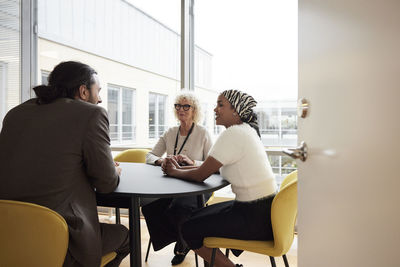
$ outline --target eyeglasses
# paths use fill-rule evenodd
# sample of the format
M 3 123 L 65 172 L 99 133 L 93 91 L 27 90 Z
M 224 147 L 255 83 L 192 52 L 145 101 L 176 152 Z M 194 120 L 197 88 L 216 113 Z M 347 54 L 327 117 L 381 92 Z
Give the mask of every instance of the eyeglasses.
M 182 107 L 184 111 L 188 111 L 190 109 L 191 105 L 187 104 L 182 105 L 180 104 L 174 104 L 175 109 L 178 111 L 182 108 L 180 107 Z

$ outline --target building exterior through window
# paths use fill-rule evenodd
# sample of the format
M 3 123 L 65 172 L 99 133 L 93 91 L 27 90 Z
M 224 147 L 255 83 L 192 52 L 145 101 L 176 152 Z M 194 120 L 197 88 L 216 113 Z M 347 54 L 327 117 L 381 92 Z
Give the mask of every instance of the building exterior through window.
M 123 143 L 134 144 L 136 141 L 136 130 L 135 111 L 136 95 L 134 89 L 109 84 L 107 88 L 108 94 L 108 110 L 110 126 L 110 138 L 112 143 L 117 144 L 125 144 Z
M 20 103 L 21 93 L 21 30 L 21 16 L 20 12 L 21 0 L 2 0 L 0 3 L 0 127 L 2 126 L 2 122 L 4 117 L 9 110 Z
M 162 136 L 168 127 L 166 124 L 166 104 L 167 96 L 159 94 L 154 93 L 150 93 L 149 96 L 149 139 L 157 139 Z
M 38 0 L 38 67 L 38 83 L 47 84 L 49 72 L 62 61 L 75 60 L 88 64 L 97 71 L 102 89 L 100 95 L 103 101 L 100 105 L 108 110 L 110 123 L 110 135 L 112 147 L 142 147 L 151 148 L 168 128 L 177 124 L 173 111 L 173 101 L 181 89 L 180 80 L 180 33 L 166 26 L 160 21 L 124 0 L 96 1 L 96 8 L 88 1 Z M 20 69 L 20 1 L 6 0 L 1 2 L 0 23 L 0 66 L 0 124 L 6 112 L 21 102 Z M 297 145 L 297 124 L 296 103 L 294 99 L 267 100 L 256 98 L 258 104 L 255 110 L 258 116 L 262 141 L 267 149 L 274 149 Z M 214 109 L 219 91 L 235 87 L 217 88 L 214 84 L 217 77 L 213 77 L 220 51 L 207 50 L 208 46 L 202 47 L 195 45 L 195 92 L 199 99 L 203 110 L 203 117 L 200 123 L 208 129 L 214 139 L 223 131 L 223 127 L 215 125 Z M 250 56 L 240 57 L 250 51 L 256 50 L 257 47 L 245 47 L 230 55 L 229 60 L 224 62 L 236 72 L 232 72 L 232 79 L 241 74 L 241 68 L 251 69 L 255 72 L 254 77 L 265 77 L 261 75 L 257 75 L 258 69 L 248 67 L 252 64 L 241 64 L 243 60 L 256 60 Z M 271 153 L 270 158 L 274 172 L 279 175 L 283 175 L 296 168 L 294 161 L 284 156 Z M 196 17 L 205 16 L 209 19 L 206 11 L 200 8 L 206 1 L 197 1 Z M 233 38 L 242 37 L 235 29 Z M 228 34 L 232 25 L 226 23 Z M 213 5 L 219 5 L 212 1 L 207 1 Z M 231 47 L 235 42 L 226 43 Z M 211 37 L 210 41 L 219 42 Z M 245 30 L 245 21 L 241 21 Z M 240 85 L 246 90 L 246 85 Z M 250 29 L 257 29 L 256 25 Z M 221 43 L 228 42 L 224 39 Z

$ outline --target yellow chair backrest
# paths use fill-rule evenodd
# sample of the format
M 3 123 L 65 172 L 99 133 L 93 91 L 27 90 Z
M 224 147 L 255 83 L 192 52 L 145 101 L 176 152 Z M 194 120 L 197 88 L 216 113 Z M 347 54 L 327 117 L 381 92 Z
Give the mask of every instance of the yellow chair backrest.
M 0 200 L 0 266 L 14 267 L 21 266 L 30 266 L 34 267 L 51 266 L 62 266 L 68 249 L 68 227 L 63 217 L 56 212 L 45 207 L 34 204 L 23 202 L 7 200 Z
M 290 248 L 292 244 L 294 237 L 294 228 L 296 220 L 297 214 L 297 170 L 287 176 L 282 183 L 280 190 L 273 200 L 271 210 L 271 219 L 274 237 L 274 249 L 277 253 L 278 250 L 281 254 L 281 255 L 285 254 Z
M 117 253 L 115 252 L 111 252 L 107 254 L 102 257 L 100 267 L 103 267 L 104 266 L 113 260 L 117 255 Z
M 128 162 L 141 163 L 145 163 L 146 161 L 146 157 L 147 153 L 151 150 L 145 149 L 128 149 L 120 153 L 116 156 L 114 158 L 115 161 L 120 162 Z
M 287 175 L 282 182 L 280 186 L 280 189 L 284 187 L 286 185 L 294 180 L 298 179 L 297 178 L 298 171 L 296 170 L 292 172 Z

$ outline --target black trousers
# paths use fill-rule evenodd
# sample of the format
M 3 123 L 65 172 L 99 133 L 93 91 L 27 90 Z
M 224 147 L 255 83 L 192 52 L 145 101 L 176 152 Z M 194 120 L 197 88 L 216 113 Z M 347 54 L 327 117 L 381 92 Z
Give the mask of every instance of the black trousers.
M 274 196 L 250 202 L 246 202 L 230 201 L 219 203 L 203 208 L 195 213 L 190 219 L 183 224 L 182 229 L 183 238 L 191 249 L 198 249 L 203 246 L 203 241 L 205 237 L 221 237 L 246 240 L 273 240 L 273 233 L 271 223 L 271 205 Z M 241 253 L 233 253 L 236 255 Z
M 115 267 L 119 266 L 122 260 L 128 255 L 130 250 L 129 245 L 129 233 L 128 229 L 124 226 L 120 224 L 110 224 L 100 223 L 102 248 L 102 255 L 105 255 L 111 252 L 116 252 L 117 254 L 116 258 L 105 266 L 108 267 Z M 76 261 L 68 251 L 63 266 L 74 267 L 84 267 Z
M 145 218 L 150 235 L 154 250 L 157 251 L 172 243 L 177 241 L 184 242 L 181 232 L 181 227 L 183 223 L 187 221 L 197 209 L 198 211 L 197 196 L 190 196 L 192 197 L 168 198 L 162 198 L 142 206 L 142 212 Z M 211 194 L 205 195 L 205 200 L 207 201 Z

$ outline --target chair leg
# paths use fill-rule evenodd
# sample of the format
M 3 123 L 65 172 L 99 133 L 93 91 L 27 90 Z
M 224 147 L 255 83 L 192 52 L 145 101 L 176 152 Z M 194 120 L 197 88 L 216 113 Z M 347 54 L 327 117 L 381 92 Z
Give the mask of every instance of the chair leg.
M 289 267 L 289 264 L 286 256 L 285 253 L 282 257 L 284 261 L 285 267 Z
M 145 262 L 147 262 L 150 249 L 151 243 L 151 239 L 149 239 L 148 245 L 145 258 Z
M 270 258 L 271 265 L 272 267 L 276 267 L 276 265 L 274 257 L 270 256 L 269 258 Z
M 195 261 L 196 267 L 198 267 L 198 256 L 196 252 L 195 254 Z
M 116 224 L 120 224 L 121 223 L 120 220 L 120 209 L 119 208 L 115 208 L 116 223 Z
M 213 267 L 214 265 L 216 253 L 217 248 L 213 248 L 212 253 L 211 259 L 211 263 L 210 263 L 209 267 Z
M 225 255 L 228 259 L 229 257 L 229 250 L 230 249 L 226 248 Z

